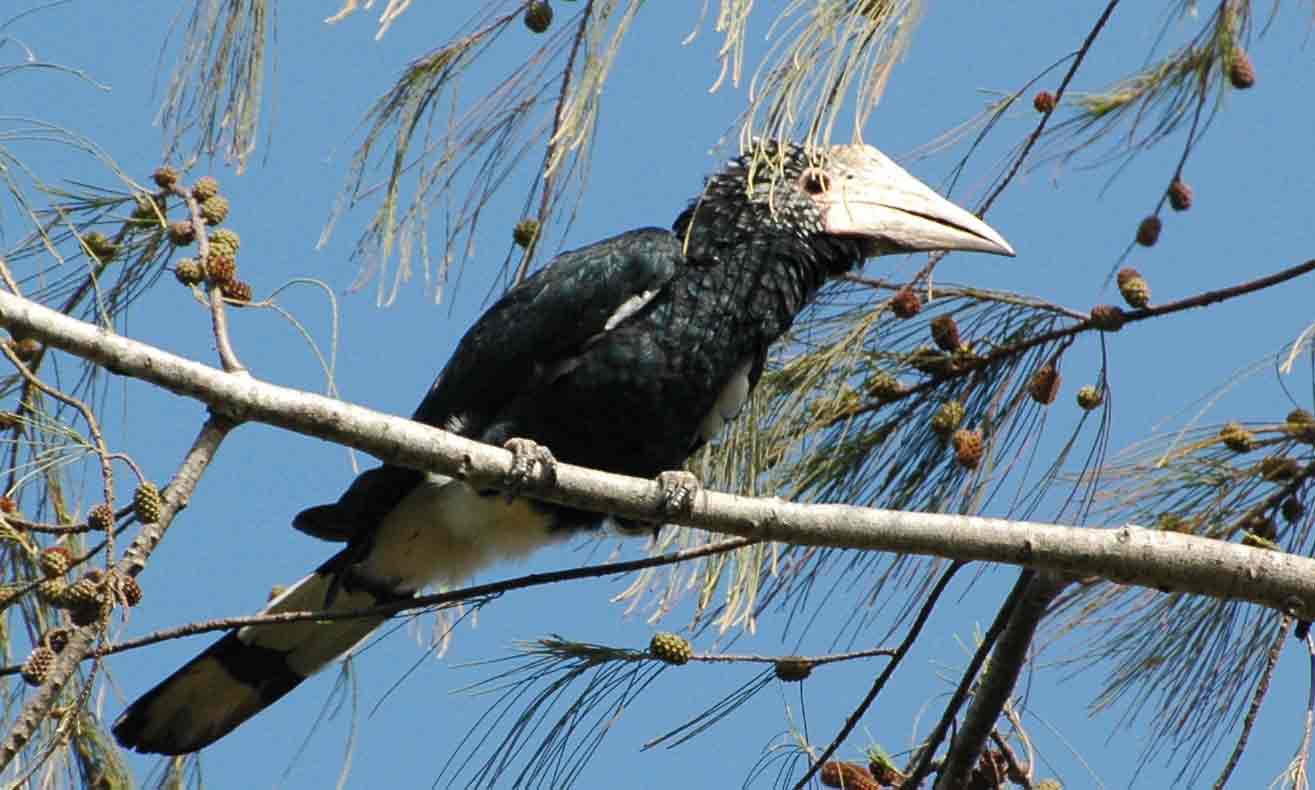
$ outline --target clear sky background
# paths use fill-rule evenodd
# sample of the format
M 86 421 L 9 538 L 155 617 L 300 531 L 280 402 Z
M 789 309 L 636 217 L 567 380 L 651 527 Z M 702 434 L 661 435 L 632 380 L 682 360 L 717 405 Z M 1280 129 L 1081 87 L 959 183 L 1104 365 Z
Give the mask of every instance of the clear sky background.
M 324 250 L 314 246 L 351 163 L 359 120 L 410 60 L 441 44 L 465 16 L 464 4 L 419 3 L 378 43 L 373 12 L 357 14 L 334 28 L 321 24 L 335 3 L 282 3 L 265 107 L 270 135 L 242 177 L 217 161 L 197 168 L 215 174 L 234 208 L 228 223 L 242 235 L 241 268 L 260 297 L 293 278 L 314 277 L 329 283 L 341 312 L 338 383 L 343 398 L 388 412 L 408 415 L 475 315 L 487 304 L 523 200 L 514 186 L 495 202 L 457 286 L 437 305 L 422 282 L 413 282 L 389 309 L 376 307 L 373 290 L 349 291 L 357 272 L 347 255 L 368 214 L 349 212 Z M 349 787 L 445 787 L 439 768 L 492 700 L 453 692 L 496 671 L 465 663 L 506 656 L 513 641 L 558 633 L 575 640 L 643 648 L 654 627 L 607 602 L 626 582 L 605 579 L 509 594 L 460 627 L 447 658 L 425 657 L 430 618 L 400 627 L 359 656 L 354 725 L 349 705 L 310 732 L 336 682 L 327 671 L 202 755 L 203 776 L 212 787 L 326 787 L 338 778 L 351 740 Z M 1161 301 L 1247 280 L 1312 257 L 1312 142 L 1310 8 L 1289 1 L 1252 48 L 1258 85 L 1231 96 L 1187 169 L 1197 205 L 1167 219 L 1160 245 L 1133 255 Z M 180 623 L 255 611 L 273 585 L 296 580 L 334 551 L 286 526 L 302 507 L 335 500 L 353 473 L 342 448 L 267 427 L 249 424 L 234 432 L 141 579 L 147 599 L 117 631 L 131 637 Z M 710 153 L 744 106 L 746 86 L 708 93 L 719 69 L 711 17 L 689 45 L 701 4 L 650 3 L 642 10 L 607 84 L 589 189 L 568 236 L 549 230 L 548 243 L 566 250 L 635 226 L 668 226 L 722 156 Z M 175 4 L 125 2 L 70 2 L 24 17 L 3 30 L 44 61 L 79 68 L 107 89 L 54 71 L 30 70 L 0 77 L 0 134 L 34 117 L 86 134 L 143 184 L 159 162 L 160 131 L 153 123 L 178 42 L 164 43 Z M 1181 151 L 1181 134 L 1118 173 L 1092 156 L 1066 163 L 1035 161 L 987 218 L 1020 253 L 1013 261 L 957 254 L 938 269 L 939 279 L 1022 291 L 1078 309 L 1119 298 L 1106 281 L 1141 217 L 1153 209 Z M 666 672 L 614 725 L 577 787 L 738 787 L 794 716 L 818 744 L 827 743 L 883 662 L 832 668 L 800 689 L 774 683 L 711 731 L 678 749 L 640 751 L 641 743 L 678 725 L 757 673 L 754 668 L 701 666 Z M 1102 4 L 932 3 L 864 138 L 899 159 L 975 114 L 995 93 L 1011 91 L 1078 46 Z M 1245 365 L 1291 341 L 1311 320 L 1311 282 L 1301 279 L 1260 295 L 1130 328 L 1109 340 L 1114 452 L 1198 412 L 1197 400 Z M 1145 737 L 1138 721 L 1122 727 L 1123 709 L 1087 715 L 1101 677 L 1054 664 L 1085 649 L 1075 638 L 1052 648 L 1042 671 L 1027 676 L 1029 727 L 1046 761 L 1039 776 L 1061 775 L 1069 788 L 1130 786 Z M 937 716 L 979 629 L 988 624 L 1016 571 L 998 568 L 958 578 L 915 652 L 840 756 L 854 760 L 868 741 L 898 753 Z M 172 473 L 205 414 L 200 404 L 159 394 L 139 382 L 113 379 L 107 391 L 109 439 L 159 480 Z M 1292 642 L 1233 787 L 1265 787 L 1298 745 L 1309 674 L 1304 652 Z M 1168 43 L 1196 34 L 1200 20 L 1165 17 L 1164 3 L 1124 3 L 1076 85 L 1093 90 L 1145 62 L 1167 22 Z M 235 346 L 255 376 L 280 384 L 323 392 L 324 378 L 300 336 L 273 312 L 233 311 Z M 216 364 L 207 313 L 168 277 L 134 306 L 119 331 L 174 352 Z M 1281 381 L 1272 371 L 1252 378 L 1216 403 L 1207 421 L 1279 420 L 1294 403 L 1310 408 L 1310 369 L 1304 365 Z M 95 701 L 108 718 L 211 640 L 199 636 L 112 658 L 107 693 Z M 962 177 L 952 197 L 971 206 L 995 173 L 1001 156 L 1033 129 L 1037 117 L 1026 100 L 1008 116 Z M 111 174 L 90 158 L 50 144 L 0 140 L 43 177 L 117 186 Z M 1100 346 L 1087 337 L 1065 356 L 1065 390 L 1047 420 L 1054 437 L 1066 437 L 1078 415 L 1072 393 L 1099 373 Z M 768 619 L 737 651 L 827 653 L 832 633 L 824 618 L 799 644 Z M 484 580 L 595 561 L 615 546 L 583 539 L 486 575 Z M 322 290 L 299 286 L 279 298 L 325 344 L 331 308 Z M 509 36 L 473 77 L 468 96 L 540 42 Z M 963 148 L 906 163 L 918 177 L 942 186 Z M 753 64 L 778 3 L 759 3 L 745 63 Z M 910 277 L 922 259 L 885 258 L 869 263 L 869 274 Z M 1152 760 L 1138 786 L 1166 787 L 1181 766 Z M 27 230 L 10 205 L 0 219 L 6 248 Z M 131 761 L 140 782 L 158 769 L 154 757 Z M 13 43 L 0 50 L 0 66 L 26 57 Z M 8 0 L 0 20 L 39 4 Z M 674 629 L 686 623 L 679 610 L 663 626 Z M 1232 738 L 1204 776 L 1214 777 Z M 773 786 L 772 771 L 747 786 Z M 576 7 L 559 1 L 559 22 Z

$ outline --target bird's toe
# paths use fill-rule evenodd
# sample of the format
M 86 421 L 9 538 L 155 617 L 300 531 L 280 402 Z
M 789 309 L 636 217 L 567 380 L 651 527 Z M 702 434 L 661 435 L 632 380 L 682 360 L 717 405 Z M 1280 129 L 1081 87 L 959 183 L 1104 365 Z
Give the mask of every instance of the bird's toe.
M 522 438 L 511 438 L 502 446 L 513 455 L 512 465 L 505 478 L 505 487 L 509 497 L 521 491 L 534 487 L 550 486 L 556 482 L 556 459 L 548 448 L 531 440 Z
M 696 495 L 701 489 L 701 483 L 696 476 L 686 470 L 673 470 L 660 473 L 657 480 L 661 493 L 660 507 L 665 515 L 687 515 L 693 511 Z

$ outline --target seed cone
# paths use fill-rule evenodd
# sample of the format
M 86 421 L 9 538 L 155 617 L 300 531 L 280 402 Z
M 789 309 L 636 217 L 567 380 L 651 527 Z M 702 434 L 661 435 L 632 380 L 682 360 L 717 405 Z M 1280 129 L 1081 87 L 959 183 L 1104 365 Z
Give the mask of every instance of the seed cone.
M 1151 297 L 1150 287 L 1146 281 L 1136 269 L 1130 268 L 1123 268 L 1118 272 L 1117 279 L 1119 290 L 1125 301 L 1131 308 L 1142 309 L 1149 305 Z
M 891 307 L 894 314 L 901 319 L 908 319 L 917 315 L 922 307 L 922 301 L 919 295 L 910 288 L 903 288 L 894 295 L 891 300 Z
M 648 650 L 654 657 L 673 665 L 682 665 L 687 663 L 693 655 L 692 645 L 684 638 L 676 634 L 668 632 L 660 632 L 653 636 Z
M 1170 206 L 1176 211 L 1185 211 L 1191 208 L 1193 200 L 1193 192 L 1191 186 L 1180 179 L 1175 179 L 1171 184 L 1168 190 L 1168 195 Z
M 980 430 L 961 429 L 954 433 L 952 440 L 958 463 L 968 469 L 974 469 L 978 467 L 981 461 L 983 453 L 983 438 Z
M 1092 385 L 1086 385 L 1079 389 L 1076 397 L 1078 405 L 1085 411 L 1091 411 L 1103 404 L 1104 395 L 1100 389 Z
M 1137 243 L 1143 246 L 1150 247 L 1155 245 L 1159 239 L 1162 228 L 1162 222 L 1157 216 L 1149 216 L 1144 219 L 1140 223 L 1137 231 L 1136 238 Z

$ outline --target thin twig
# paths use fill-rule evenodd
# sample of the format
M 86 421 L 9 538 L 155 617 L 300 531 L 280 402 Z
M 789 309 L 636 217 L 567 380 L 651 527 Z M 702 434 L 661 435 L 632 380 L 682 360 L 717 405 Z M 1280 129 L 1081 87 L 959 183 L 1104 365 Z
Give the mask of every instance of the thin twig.
M 835 753 L 856 727 L 918 638 L 933 609 L 952 578 L 966 563 L 956 562 L 947 568 L 929 594 L 904 639 L 896 649 L 891 660 L 878 676 L 862 701 L 851 713 L 840 730 L 819 757 L 813 760 L 807 772 L 794 786 L 794 790 L 803 790 L 821 768 Z
M 233 424 L 225 418 L 212 415 L 203 426 L 173 480 L 163 493 L 164 502 L 158 522 L 143 529 L 112 571 L 134 575 L 140 572 L 177 512 L 190 496 Z M 0 745 L 0 772 L 4 771 L 27 744 L 39 726 L 46 718 L 79 664 L 93 653 L 95 640 L 104 633 L 103 624 L 94 624 L 73 630 L 65 647 L 59 654 L 47 678 L 28 701 L 16 718 L 13 726 Z
M 1056 573 L 1044 572 L 1035 574 L 1009 616 L 1008 623 L 992 651 L 989 665 L 980 678 L 961 726 L 954 738 L 935 785 L 936 790 L 950 790 L 966 786 L 971 771 L 977 765 L 990 734 L 1013 693 L 1019 676 L 1028 664 L 1035 633 L 1049 606 L 1070 582 Z
M 1097 37 L 1104 28 L 1120 0 L 1110 0 L 1078 49 L 1070 66 L 1055 92 L 1055 106 L 1057 107 L 1077 71 L 1089 53 Z M 1029 136 L 1004 178 L 983 202 L 978 211 L 979 216 L 984 215 L 1003 191 L 1016 176 L 1027 156 L 1039 140 L 1054 110 L 1043 114 L 1036 127 Z
M 102 531 L 86 522 L 75 524 L 63 525 L 32 521 L 9 514 L 0 514 L 1 519 L 16 530 L 55 535 L 81 534 Z M 114 518 L 116 522 L 133 512 L 133 507 L 130 505 L 116 510 Z
M 243 374 L 248 371 L 236 355 L 229 336 L 224 298 L 219 284 L 211 282 L 207 289 L 216 347 L 225 372 Z M 189 210 L 190 220 L 198 246 L 198 260 L 204 268 L 209 252 L 209 244 L 205 221 L 201 213 L 200 206 L 194 195 L 179 182 L 170 190 L 184 200 Z
M 1180 179 L 1188 158 L 1196 143 L 1200 118 L 1207 100 L 1206 92 L 1208 87 L 1208 82 L 1203 76 L 1200 80 L 1200 93 L 1194 113 L 1182 154 L 1175 168 L 1171 183 Z M 1157 213 L 1168 199 L 1168 189 L 1161 194 L 1157 207 Z
M 1036 127 L 1027 139 L 1003 179 L 981 204 L 975 212 L 978 217 L 983 218 L 998 197 L 1016 176 L 1029 153 L 1039 140 L 1054 110 L 1053 109 L 1043 114 Z M 1073 57 L 1073 61 L 1060 83 L 1055 93 L 1056 107 L 1096 39 L 1120 0 L 1111 0 L 1108 4 Z M 911 288 L 928 279 L 937 265 L 949 252 L 939 251 L 930 254 L 928 262 L 908 283 Z
M 958 711 L 968 697 L 980 671 L 997 640 L 1009 621 L 1012 611 L 1016 608 L 1035 573 L 1031 571 L 1023 571 L 981 641 L 974 655 L 962 674 L 960 682 L 936 726 L 926 739 L 911 765 L 905 771 L 907 778 L 905 784 L 910 787 L 918 787 L 932 769 L 934 753 L 946 736 L 957 716 Z
M 552 572 L 530 574 L 506 580 L 364 608 L 334 611 L 297 611 L 213 619 L 157 631 L 139 638 L 102 646 L 86 657 L 97 658 L 193 635 L 248 626 L 310 621 L 321 622 L 393 615 L 412 610 L 442 606 L 474 599 L 488 599 L 509 591 L 565 581 L 619 574 L 734 551 L 757 542 L 749 539 L 737 538 L 682 551 L 636 560 L 573 568 Z M 14 674 L 22 668 L 20 664 L 0 668 L 0 676 Z M 848 656 L 840 656 L 829 660 L 842 660 Z
M 566 105 L 574 71 L 574 66 L 580 46 L 585 37 L 592 19 L 594 0 L 588 0 L 582 12 L 582 16 L 574 37 L 563 72 L 561 87 L 555 107 L 552 130 L 549 135 L 544 158 L 544 179 L 538 216 L 539 230 L 532 242 L 526 249 L 522 260 L 517 269 L 513 282 L 518 283 L 526 277 L 533 253 L 542 237 L 547 221 L 555 171 L 556 150 L 559 144 L 557 137 Z
M 1295 621 L 1291 615 L 1284 615 L 1277 633 L 1269 649 L 1261 675 L 1254 692 L 1250 706 L 1245 716 L 1242 729 L 1232 752 L 1214 785 L 1214 790 L 1223 790 L 1243 754 L 1262 703 L 1268 691 L 1273 672 L 1276 666 L 1289 633 Z
M 878 656 L 895 657 L 898 650 L 889 648 L 873 648 L 862 650 L 816 656 L 800 656 L 796 655 L 780 656 L 741 654 L 693 654 L 689 660 L 711 663 L 765 663 L 776 664 L 784 660 L 806 664 L 816 667 L 828 664 Z

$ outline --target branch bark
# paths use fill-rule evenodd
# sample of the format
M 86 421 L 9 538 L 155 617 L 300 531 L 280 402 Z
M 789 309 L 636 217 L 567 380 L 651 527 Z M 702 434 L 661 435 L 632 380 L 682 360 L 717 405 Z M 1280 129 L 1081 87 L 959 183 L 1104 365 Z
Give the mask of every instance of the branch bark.
M 657 483 L 559 463 L 555 483 L 528 494 L 545 500 L 635 519 L 661 521 L 760 540 L 937 556 L 970 561 L 996 562 L 1079 576 L 1096 576 L 1120 583 L 1254 602 L 1307 620 L 1315 619 L 1315 559 L 1131 525 L 1102 529 L 953 515 L 898 512 L 840 505 L 802 505 L 771 498 L 756 499 L 706 491 L 700 494 L 691 513 L 673 519 L 663 509 L 663 496 Z M 262 382 L 250 376 L 229 374 L 112 333 L 8 293 L 0 292 L 0 325 L 107 368 L 208 404 L 217 413 L 236 421 L 257 421 L 359 449 L 388 462 L 468 479 L 480 486 L 501 487 L 512 462 L 509 451 L 473 442 L 426 425 L 314 394 Z
M 1034 635 L 1047 609 L 1067 584 L 1066 580 L 1052 573 L 1039 573 L 1031 580 L 1010 616 L 1009 621 L 992 652 L 988 669 L 983 673 L 964 718 L 962 727 L 954 738 L 948 755 L 935 784 L 936 790 L 949 790 L 967 786 L 970 773 L 977 764 L 988 739 L 1012 694 L 1020 674 L 1027 664 Z
M 163 493 L 163 506 L 157 523 L 146 525 L 116 565 L 114 570 L 136 576 L 143 567 L 177 513 L 186 503 L 232 425 L 223 418 L 212 417 L 206 421 L 180 467 L 177 474 Z M 0 744 L 0 771 L 4 770 L 22 750 L 47 716 L 80 663 L 95 651 L 96 643 L 103 630 L 101 622 L 75 629 L 53 665 L 47 678 L 28 701 L 16 719 L 13 727 Z

